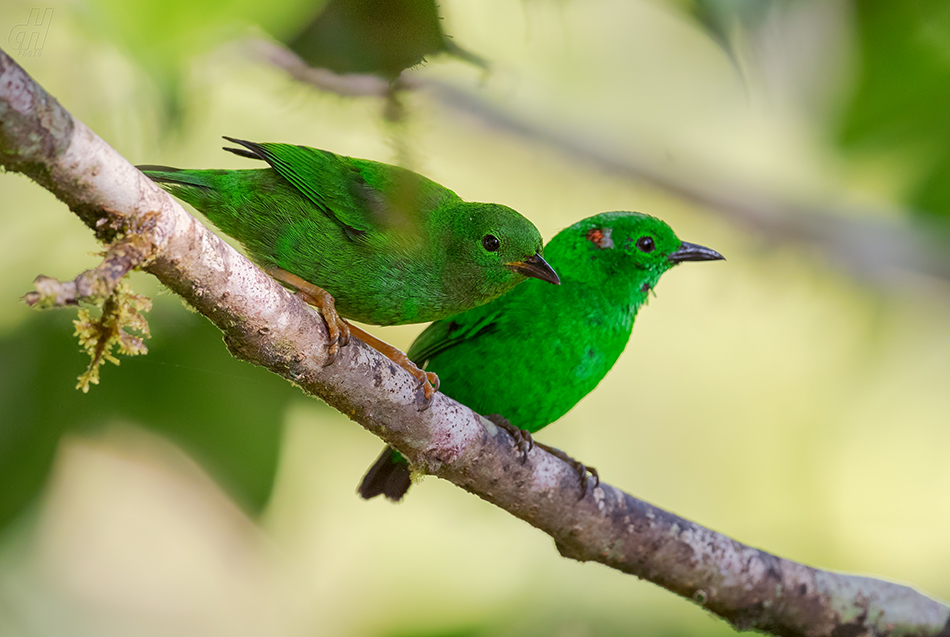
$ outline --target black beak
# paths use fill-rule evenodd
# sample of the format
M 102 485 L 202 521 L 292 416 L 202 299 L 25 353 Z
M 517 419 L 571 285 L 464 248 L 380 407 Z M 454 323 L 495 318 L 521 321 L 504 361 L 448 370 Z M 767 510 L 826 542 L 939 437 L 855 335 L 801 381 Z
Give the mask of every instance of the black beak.
M 719 253 L 709 248 L 699 245 L 686 242 L 682 242 L 680 249 L 669 255 L 668 260 L 675 264 L 686 261 L 724 260 L 724 257 Z
M 539 279 L 557 285 L 561 284 L 558 275 L 542 257 L 538 253 L 522 261 L 511 262 L 505 264 L 508 268 L 525 276 Z

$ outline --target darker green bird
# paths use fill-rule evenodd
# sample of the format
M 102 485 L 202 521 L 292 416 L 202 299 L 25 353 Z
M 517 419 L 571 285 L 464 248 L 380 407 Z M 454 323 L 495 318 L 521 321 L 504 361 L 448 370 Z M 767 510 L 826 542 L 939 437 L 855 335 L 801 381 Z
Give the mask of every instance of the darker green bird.
M 370 324 L 393 325 L 436 320 L 487 303 L 531 276 L 556 285 L 558 277 L 541 256 L 542 240 L 537 228 L 521 214 L 501 204 L 465 202 L 450 190 L 414 172 L 386 164 L 343 156 L 309 147 L 275 143 L 255 143 L 225 137 L 244 148 L 224 150 L 269 164 L 269 168 L 249 170 L 185 170 L 156 166 L 141 166 L 142 171 L 166 190 L 195 207 L 225 233 L 239 240 L 253 259 L 274 277 L 298 290 L 298 295 L 321 310 L 330 330 L 330 360 L 352 331 L 410 371 L 423 385 L 427 402 L 434 392 L 435 374 L 423 374 L 400 352 L 343 321 L 344 317 Z
M 530 435 L 561 417 L 594 388 L 614 365 L 629 340 L 637 312 L 665 272 L 680 262 L 724 259 L 720 254 L 708 248 L 681 241 L 663 220 L 632 212 L 608 212 L 589 217 L 558 233 L 545 247 L 545 256 L 560 275 L 561 285 L 557 287 L 530 281 L 488 304 L 433 323 L 414 341 L 407 354 L 418 365 L 439 375 L 442 393 L 483 414 L 492 414 L 491 419 L 509 430 L 524 453 L 534 444 Z M 388 446 L 364 477 L 357 491 L 366 499 L 382 494 L 394 501 L 401 499 L 411 484 L 408 462 Z M 588 469 L 557 450 L 546 447 L 577 468 L 585 494 Z

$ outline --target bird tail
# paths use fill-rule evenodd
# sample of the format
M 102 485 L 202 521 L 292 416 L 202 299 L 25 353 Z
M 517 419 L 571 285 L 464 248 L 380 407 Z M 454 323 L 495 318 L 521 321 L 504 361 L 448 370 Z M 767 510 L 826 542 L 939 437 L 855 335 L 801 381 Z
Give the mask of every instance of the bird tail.
M 202 174 L 203 171 L 191 171 L 164 166 L 156 165 L 141 165 L 136 167 L 156 183 L 165 183 L 183 186 L 190 186 L 208 189 L 214 187 L 207 176 Z
M 226 136 L 222 137 L 231 142 L 246 147 L 244 148 L 237 148 L 223 147 L 223 150 L 245 158 L 256 159 L 270 162 L 268 155 L 260 144 Z
M 387 446 L 363 478 L 358 488 L 359 495 L 365 499 L 370 499 L 381 494 L 395 503 L 401 500 L 411 485 L 411 476 L 408 462 L 397 452 L 391 447 Z

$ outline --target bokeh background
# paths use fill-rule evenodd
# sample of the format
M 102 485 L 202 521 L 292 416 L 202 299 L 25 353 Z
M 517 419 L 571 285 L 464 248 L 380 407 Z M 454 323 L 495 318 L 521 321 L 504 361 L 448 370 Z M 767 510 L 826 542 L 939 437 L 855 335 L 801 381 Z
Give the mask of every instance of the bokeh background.
M 628 350 L 597 390 L 538 437 L 597 467 L 606 481 L 746 543 L 820 568 L 874 574 L 950 600 L 950 284 L 950 8 L 943 2 L 569 0 L 442 0 L 439 33 L 420 36 L 427 63 L 410 71 L 397 98 L 341 96 L 300 82 L 268 60 L 267 49 L 295 39 L 323 5 L 310 0 L 230 1 L 6 0 L 0 6 L 0 44 L 73 113 L 133 162 L 196 167 L 247 167 L 249 162 L 220 151 L 221 136 L 299 143 L 412 167 L 472 200 L 504 202 L 531 218 L 547 238 L 582 217 L 606 210 L 639 210 L 664 218 L 682 238 L 721 250 L 728 262 L 682 266 L 667 274 L 637 322 Z M 216 329 L 145 275 L 132 275 L 133 288 L 152 297 L 150 354 L 103 368 L 102 383 L 85 395 L 73 388 L 86 363 L 71 333 L 74 311 L 34 312 L 18 300 L 38 273 L 67 279 L 96 263 L 94 237 L 59 201 L 22 175 L 1 174 L 0 187 L 0 636 L 316 635 L 434 636 L 503 635 L 729 635 L 733 630 L 692 603 L 606 567 L 560 559 L 548 536 L 444 482 L 430 477 L 415 485 L 402 505 L 358 499 L 354 488 L 382 444 L 354 423 L 274 376 L 230 358 Z M 339 71 L 375 71 L 390 79 L 403 67 L 352 56 L 368 48 L 339 17 L 312 24 L 311 57 Z M 422 325 L 372 330 L 405 349 Z M 45 27 L 26 27 L 33 10 L 50 18 Z

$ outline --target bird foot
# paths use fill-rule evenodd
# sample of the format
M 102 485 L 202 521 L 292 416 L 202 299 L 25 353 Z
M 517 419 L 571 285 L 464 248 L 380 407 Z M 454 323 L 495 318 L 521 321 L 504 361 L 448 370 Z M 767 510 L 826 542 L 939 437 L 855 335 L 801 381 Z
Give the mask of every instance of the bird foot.
M 535 443 L 539 447 L 563 461 L 573 468 L 580 480 L 581 484 L 581 495 L 579 500 L 582 500 L 586 495 L 588 490 L 589 480 L 588 474 L 594 478 L 593 489 L 599 485 L 599 472 L 593 467 L 589 467 L 578 461 L 559 449 L 540 443 Z
M 349 341 L 351 326 L 335 311 L 335 300 L 327 291 L 295 275 L 279 268 L 268 268 L 267 273 L 279 281 L 296 288 L 296 295 L 302 300 L 318 309 L 323 317 L 328 329 L 329 342 L 327 350 L 328 357 L 324 367 L 333 363 L 341 346 L 346 346 Z
M 361 329 L 346 322 L 335 310 L 335 300 L 327 291 L 291 273 L 279 268 L 268 268 L 267 273 L 276 279 L 296 289 L 296 295 L 309 304 L 314 306 L 319 310 L 327 325 L 329 338 L 327 366 L 333 363 L 340 347 L 348 344 L 351 334 L 358 337 L 362 341 L 405 369 L 418 380 L 424 397 L 423 411 L 429 407 L 434 394 L 438 391 L 439 383 L 438 377 L 435 373 L 422 371 L 400 350 L 375 337 Z
M 526 461 L 528 453 L 534 446 L 541 448 L 568 464 L 577 474 L 581 483 L 581 500 L 586 496 L 590 480 L 588 474 L 594 478 L 593 489 L 599 485 L 599 473 L 595 468 L 584 465 L 561 450 L 539 442 L 534 441 L 530 433 L 513 425 L 509 421 L 499 414 L 492 414 L 485 417 L 499 427 L 503 429 L 511 435 L 515 442 L 515 446 L 522 454 L 522 464 Z
M 536 444 L 529 432 L 514 426 L 505 418 L 499 414 L 490 414 L 485 417 L 511 435 L 515 443 L 515 447 L 522 453 L 521 463 L 524 464 L 530 451 Z
M 438 390 L 440 383 L 438 376 L 432 372 L 426 372 L 418 367 L 400 350 L 388 344 L 365 331 L 353 325 L 348 325 L 350 332 L 366 344 L 375 349 L 411 374 L 419 382 L 419 386 L 423 391 L 424 403 L 420 411 L 424 411 L 429 408 L 432 398 Z

